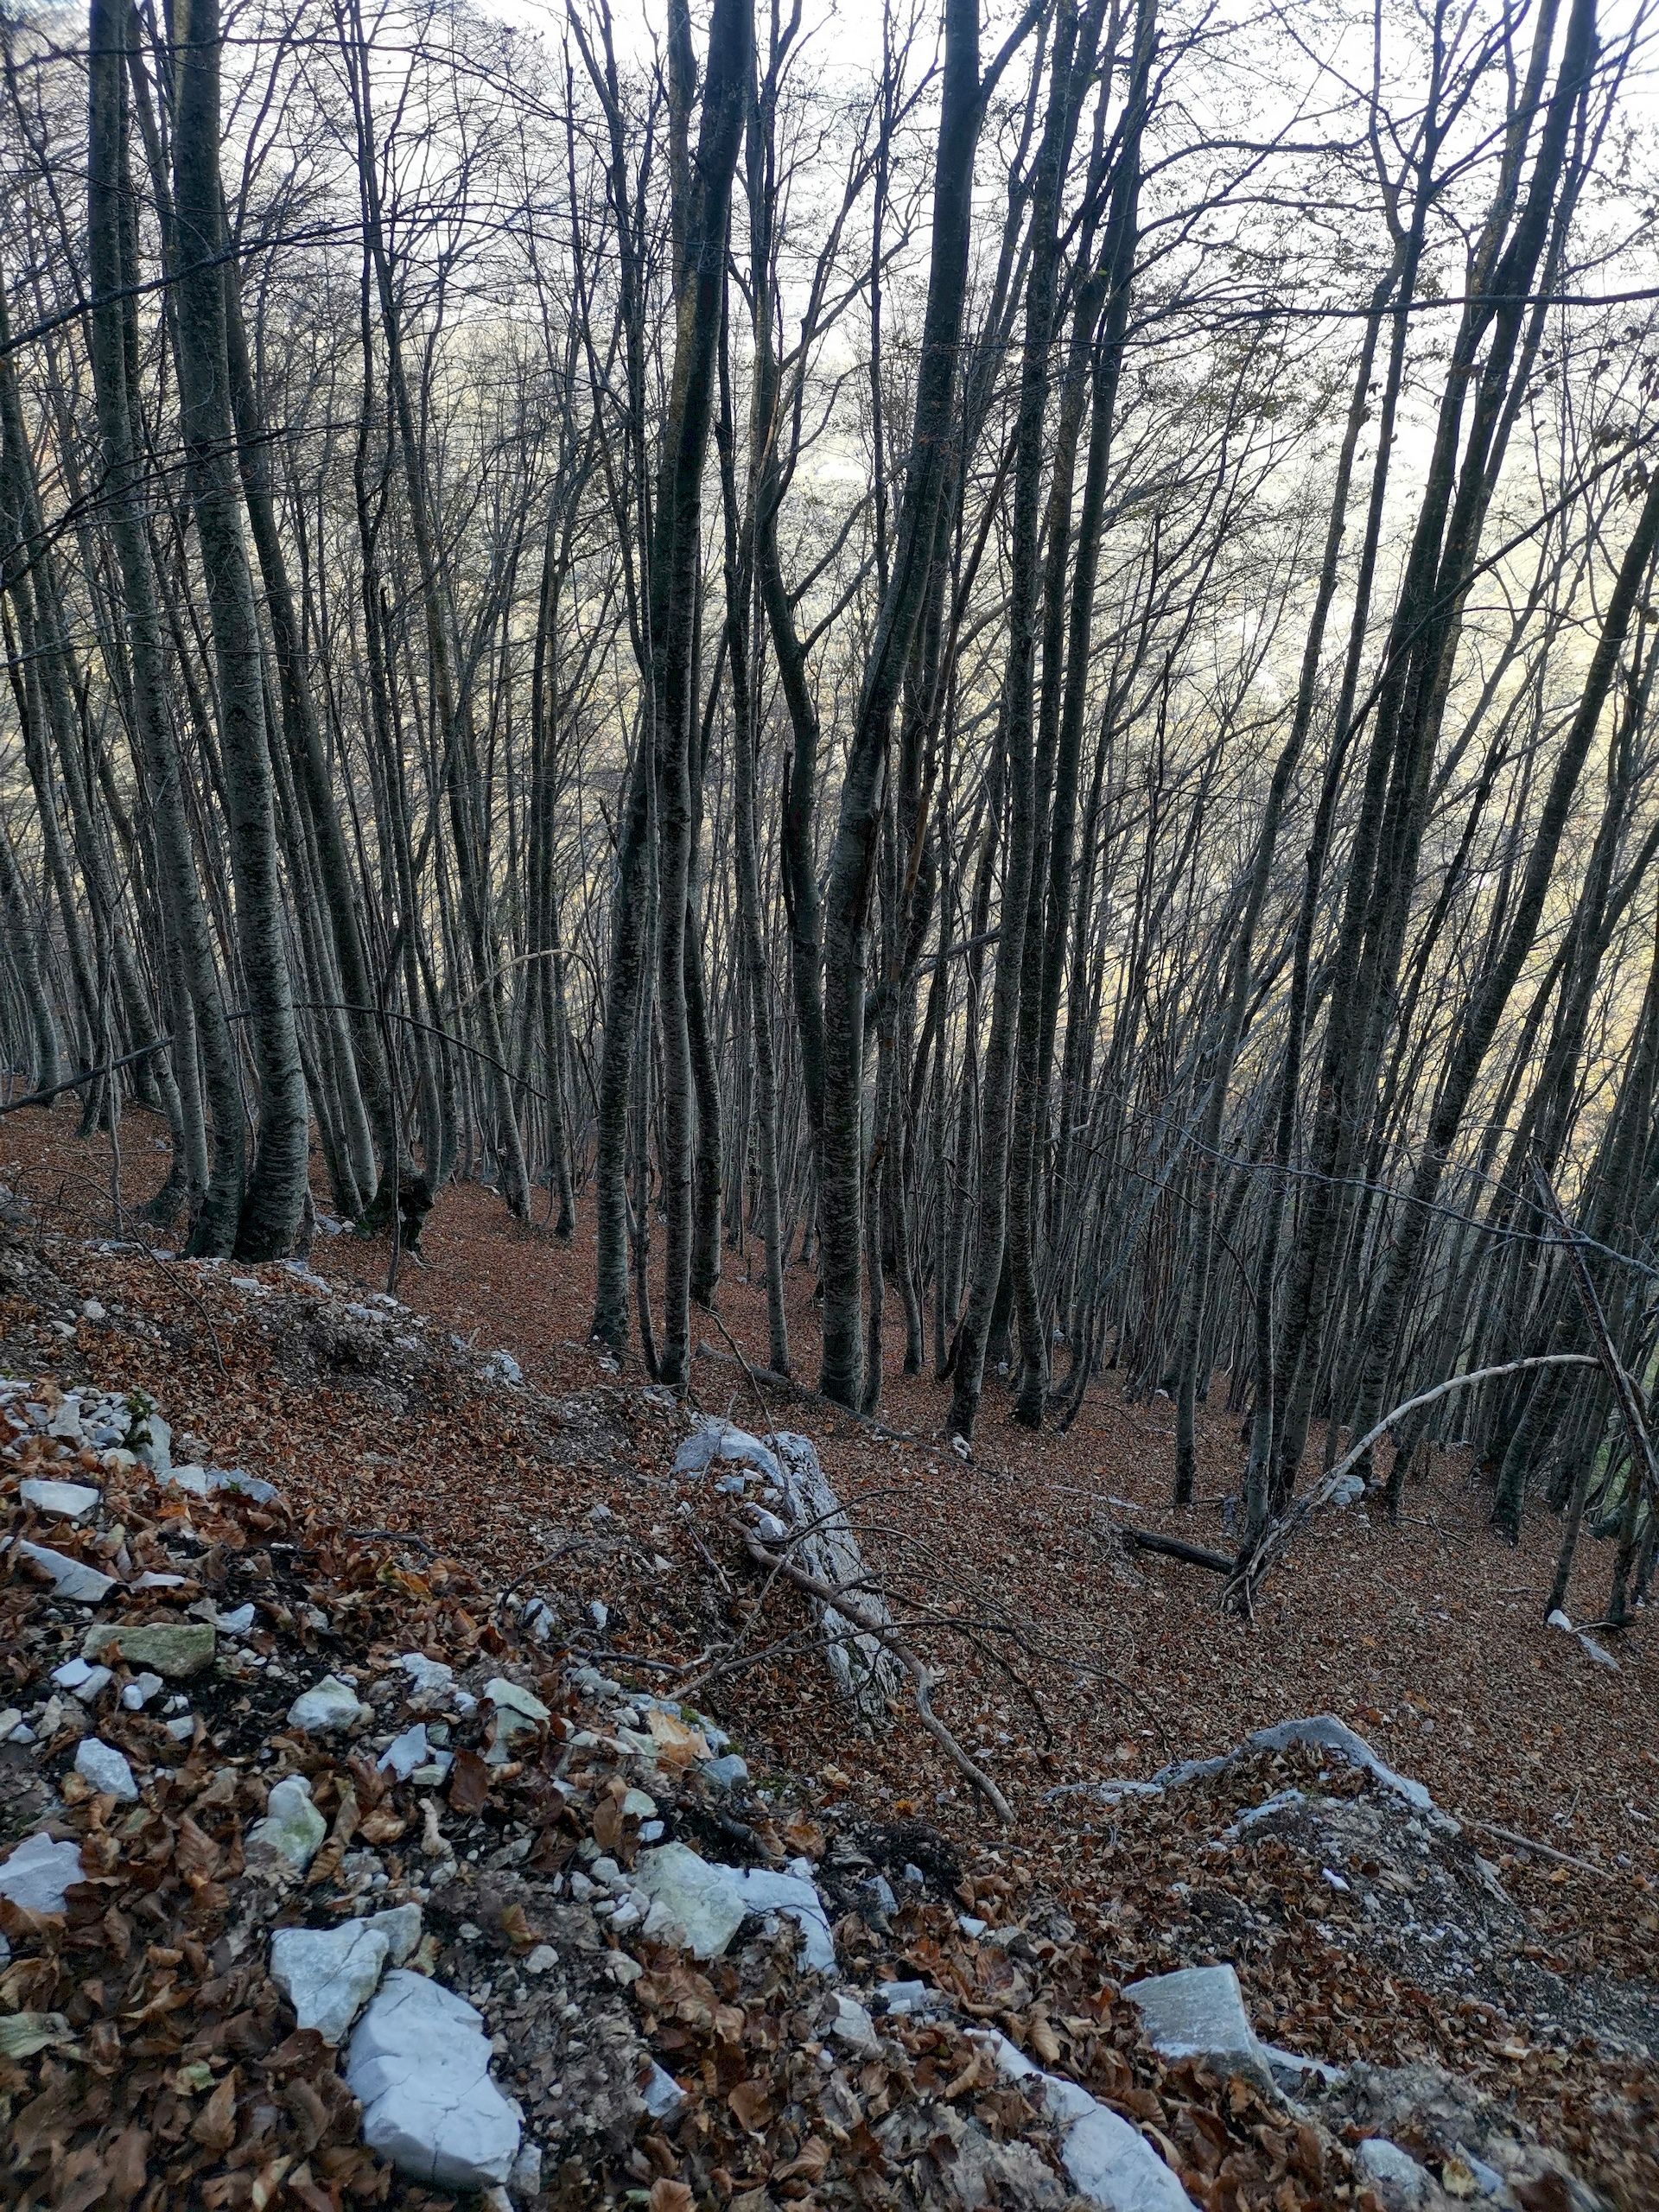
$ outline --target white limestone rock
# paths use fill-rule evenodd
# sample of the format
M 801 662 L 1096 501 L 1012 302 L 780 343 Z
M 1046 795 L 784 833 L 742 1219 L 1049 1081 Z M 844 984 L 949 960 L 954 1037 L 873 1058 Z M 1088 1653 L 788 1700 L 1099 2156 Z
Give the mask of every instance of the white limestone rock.
M 1389 2212 L 1415 2212 L 1415 2208 L 1429 2203 L 1440 2194 L 1429 2172 L 1402 2148 L 1384 2137 L 1371 2137 L 1362 2141 L 1354 2151 L 1354 2164 L 1359 2174 L 1376 2191 Z
M 791 1862 L 785 1872 L 760 1868 L 733 1872 L 747 1911 L 759 1914 L 779 1913 L 794 1921 L 804 1938 L 804 1963 L 813 1971 L 832 1976 L 837 1969 L 831 1926 L 810 1872 L 810 1862 L 802 1858 Z
M 79 1745 L 74 1764 L 75 1770 L 94 1791 L 123 1802 L 136 1802 L 140 1793 L 128 1761 L 117 1749 L 96 1738 L 85 1738 Z
M 418 1768 L 425 1764 L 430 1756 L 426 1724 L 418 1720 L 397 1738 L 381 1755 L 377 1764 L 380 1770 L 391 1772 L 398 1781 L 405 1781 Z
M 43 1478 L 25 1478 L 18 1485 L 18 1494 L 23 1503 L 48 1516 L 79 1522 L 101 1503 L 101 1491 L 89 1485 Z
M 247 1834 L 247 1854 L 284 1863 L 296 1873 L 305 1873 L 327 1835 L 327 1822 L 312 1801 L 310 1783 L 303 1776 L 290 1775 L 274 1785 L 268 1795 L 266 1815 L 253 1825 Z
M 648 2113 L 659 2121 L 671 2117 L 685 2103 L 684 2094 L 678 2082 L 653 2060 L 650 2074 L 640 2088 L 640 2094 Z
M 23 1557 L 42 1570 L 51 1580 L 57 1597 L 69 1603 L 93 1605 L 100 1603 L 116 1586 L 114 1578 L 96 1570 L 82 1561 L 45 1547 L 21 1541 L 18 1547 Z
M 653 1901 L 645 1927 L 645 1936 L 681 1941 L 701 1960 L 721 1956 L 750 1908 L 734 1870 L 709 1864 L 682 1843 L 673 1842 L 640 1853 L 633 1874 L 633 1883 Z
M 1173 2173 L 1134 2126 L 1107 2107 L 1097 2105 L 1068 2128 L 1061 2146 L 1062 2164 L 1077 2192 L 1106 2212 L 1192 2212 L 1192 2201 Z
M 505 1745 L 539 1727 L 550 1718 L 549 1708 L 534 1694 L 504 1677 L 495 1677 L 486 1684 L 483 1695 L 495 1715 L 495 1739 L 498 1745 Z
M 351 1728 L 371 1717 L 369 1709 L 360 1701 L 352 1686 L 331 1673 L 295 1700 L 287 1716 L 289 1725 L 311 1733 L 337 1733 Z
M 0 1894 L 23 1910 L 37 1915 L 59 1915 L 67 1910 L 67 1888 L 83 1880 L 79 1846 L 68 1840 L 55 1840 L 41 1831 L 26 1838 L 0 1866 Z
M 1243 2075 L 1270 2095 L 1275 2088 L 1269 2061 L 1257 2039 L 1246 2012 L 1235 1969 L 1230 1965 L 1182 1969 L 1128 1985 L 1122 1993 L 1139 2010 L 1147 2039 L 1161 2056 L 1170 2060 L 1195 2059 L 1208 2064 L 1222 2075 Z
M 1045 2073 L 1000 2031 L 975 2031 L 973 2039 L 985 2047 L 1002 2078 L 1027 2082 L 1028 2096 L 1037 2086 L 1045 2108 L 1061 2131 L 1061 2162 L 1077 2195 L 1103 2212 L 1192 2212 L 1192 2201 L 1173 2171 L 1134 2127 L 1066 2077 Z
M 489 2075 L 491 2050 L 477 2011 L 450 1992 L 415 1973 L 396 1969 L 387 1974 L 352 2037 L 345 2066 L 347 2085 L 364 2107 L 364 2140 L 412 2180 L 450 2190 L 482 2190 L 506 2183 L 519 2153 L 520 2123 Z
M 387 1935 L 364 1919 L 352 1919 L 328 1929 L 293 1928 L 276 1930 L 271 1940 L 270 1974 L 292 2004 L 299 2028 L 317 2031 L 330 2045 L 339 2045 L 378 1986 L 391 1952 Z
M 338 2045 L 373 1994 L 388 1964 L 402 1965 L 418 1946 L 421 1936 L 421 1908 L 412 1904 L 368 1917 L 357 1917 L 327 1929 L 294 1928 L 277 1930 L 271 1940 L 271 1976 L 289 1997 L 300 2027 L 315 2029 L 328 2044 Z

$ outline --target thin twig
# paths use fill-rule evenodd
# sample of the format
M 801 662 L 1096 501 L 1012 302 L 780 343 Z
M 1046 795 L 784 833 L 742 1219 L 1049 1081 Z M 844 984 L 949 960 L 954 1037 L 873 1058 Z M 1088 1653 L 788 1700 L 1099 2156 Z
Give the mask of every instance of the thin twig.
M 918 1656 L 884 1623 L 848 1601 L 842 1592 L 773 1552 L 755 1535 L 745 1534 L 745 1546 L 758 1564 L 779 1571 L 823 1605 L 842 1614 L 861 1633 L 868 1634 L 888 1649 L 909 1674 L 920 1719 L 956 1767 L 986 1799 L 1003 1822 L 1012 1824 L 1013 1810 L 999 1788 L 969 1757 L 957 1739 L 932 1711 L 931 1697 L 935 1678 Z

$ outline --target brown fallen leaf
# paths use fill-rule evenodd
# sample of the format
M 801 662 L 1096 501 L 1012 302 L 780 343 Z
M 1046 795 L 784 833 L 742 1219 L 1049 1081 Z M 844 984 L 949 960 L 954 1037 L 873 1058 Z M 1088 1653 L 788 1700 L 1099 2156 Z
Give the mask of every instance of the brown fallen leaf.
M 741 2125 L 750 2133 L 760 2133 L 772 2116 L 772 2108 L 766 2084 L 758 2079 L 749 2078 L 740 2082 L 728 2093 L 728 2104 Z
M 469 1815 L 478 1814 L 488 1801 L 490 1791 L 490 1771 L 483 1759 L 474 1751 L 463 1749 L 456 1752 L 450 1777 L 449 1800 L 455 1810 Z

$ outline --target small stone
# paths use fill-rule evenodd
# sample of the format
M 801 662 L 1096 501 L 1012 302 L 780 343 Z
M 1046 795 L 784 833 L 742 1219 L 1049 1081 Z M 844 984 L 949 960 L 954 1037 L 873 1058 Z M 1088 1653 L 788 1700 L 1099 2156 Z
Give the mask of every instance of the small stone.
M 124 1708 L 130 1711 L 140 1711 L 163 1687 L 162 1677 L 153 1673 L 143 1672 L 124 1688 L 120 1694 L 120 1702 Z
M 419 1948 L 423 1932 L 420 1904 L 411 1902 L 371 1916 L 368 1925 L 385 1934 L 388 1942 L 390 1963 L 400 1967 Z
M 271 1938 L 270 1975 L 289 1998 L 300 2029 L 314 2029 L 330 2044 L 338 2045 L 378 1986 L 391 1948 L 385 1931 L 359 1917 L 328 1929 L 280 1929 Z
M 62 1914 L 67 1909 L 67 1888 L 83 1880 L 79 1845 L 37 1833 L 22 1841 L 0 1866 L 0 1894 L 20 1909 L 36 1915 Z
M 535 2143 L 527 2141 L 523 2145 L 508 2179 L 508 2190 L 513 2197 L 524 2201 L 533 2200 L 541 2194 L 543 2184 L 543 2162 L 541 2150 Z
M 215 1631 L 209 1624 L 169 1623 L 105 1624 L 90 1630 L 82 1643 L 83 1656 L 95 1659 L 114 1659 L 118 1655 L 130 1668 L 148 1669 L 168 1681 L 188 1680 L 212 1664 L 216 1650 Z
M 296 1872 L 303 1874 L 315 1858 L 327 1834 L 327 1821 L 312 1802 L 309 1781 L 295 1774 L 274 1784 L 268 1796 L 266 1815 L 248 1831 L 247 1844 L 250 1856 L 260 1854 L 283 1861 Z M 169 1721 L 168 1729 L 175 1729 L 179 1724 Z M 193 1731 L 194 1720 L 185 1723 Z
M 664 2120 L 677 2113 L 684 2102 L 684 2094 L 678 2082 L 653 2060 L 649 2075 L 640 2086 L 640 2095 L 648 2113 L 655 2119 Z
M 722 1954 L 750 1908 L 731 1869 L 709 1865 L 683 1844 L 675 1842 L 640 1853 L 633 1880 L 653 1901 L 645 1925 L 648 1936 L 676 1934 L 699 1959 L 711 1959 Z
M 106 1311 L 101 1302 L 92 1297 L 82 1302 L 81 1311 L 83 1318 L 91 1323 L 101 1323 L 107 1318 Z
M 102 1493 L 95 1487 L 60 1480 L 27 1477 L 19 1484 L 19 1496 L 25 1503 L 53 1517 L 78 1522 L 100 1504 Z
M 124 1802 L 135 1802 L 140 1794 L 129 1763 L 118 1751 L 97 1738 L 86 1738 L 79 1745 L 74 1764 L 76 1771 L 96 1792 Z
M 1415 2212 L 1415 2208 L 1432 2202 L 1435 2186 L 1428 2171 L 1387 2138 L 1375 2137 L 1362 2140 L 1354 2152 L 1354 2165 L 1362 2177 L 1372 2185 L 1389 2212 Z
M 843 1993 L 837 1993 L 833 2000 L 834 2010 L 828 2031 L 835 2039 L 857 2051 L 872 2053 L 877 2049 L 877 2038 L 871 2017 L 863 2005 Z
M 538 1976 L 551 1970 L 557 1964 L 557 1954 L 552 1946 L 543 1943 L 536 1946 L 527 1955 L 523 1963 L 524 1972 L 532 1976 Z
M 168 1719 L 162 1723 L 168 1733 L 181 1743 L 188 1743 L 193 1738 L 195 1728 L 194 1718 L 188 1715 Z
M 95 1703 L 113 1679 L 111 1670 L 106 1667 L 88 1665 L 83 1659 L 73 1658 L 54 1671 L 52 1679 L 60 1688 L 70 1690 L 82 1703 L 89 1706 Z
M 417 1722 L 389 1744 L 377 1763 L 379 1770 L 391 1772 L 400 1781 L 406 1780 L 428 1761 L 429 1755 L 427 1728 L 424 1722 Z
M 48 1427 L 48 1433 L 54 1437 L 68 1441 L 79 1441 L 82 1432 L 80 1406 L 78 1394 L 72 1393 L 66 1395 L 52 1416 Z
M 744 1759 L 736 1753 L 728 1753 L 719 1758 L 702 1763 L 698 1770 L 705 1780 L 718 1789 L 730 1789 L 750 1780 L 749 1770 Z
M 549 1708 L 532 1693 L 503 1677 L 493 1678 L 486 1685 L 483 1695 L 494 1711 L 496 1743 L 502 1745 L 545 1723 L 550 1718 Z
M 353 1687 L 331 1672 L 293 1702 L 287 1715 L 289 1726 L 313 1733 L 334 1733 L 346 1730 L 372 1717 L 369 1708 L 360 1702 Z

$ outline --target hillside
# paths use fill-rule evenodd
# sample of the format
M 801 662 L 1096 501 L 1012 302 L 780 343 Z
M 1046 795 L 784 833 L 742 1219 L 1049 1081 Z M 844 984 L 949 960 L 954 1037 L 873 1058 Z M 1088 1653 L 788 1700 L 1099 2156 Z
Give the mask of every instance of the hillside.
M 1220 1616 L 1213 1577 L 1115 1541 L 1117 1518 L 1171 1528 L 1159 1412 L 1098 1396 L 1066 1440 L 986 1426 L 972 1465 L 934 1446 L 931 1386 L 893 1379 L 894 1436 L 747 1374 L 722 1339 L 702 1355 L 687 1408 L 581 1344 L 583 1257 L 502 1220 L 487 1192 L 447 1193 L 393 1303 L 372 1288 L 387 1248 L 320 1234 L 308 1268 L 175 1262 L 112 1239 L 97 1163 L 64 1114 L 8 1122 L 3 1176 L 14 1198 L 0 1342 L 16 1439 L 6 1459 L 15 1536 L 92 1561 L 118 1583 L 89 1614 L 15 1555 L 3 1569 L 9 1707 L 29 1734 L 0 1746 L 0 1848 L 41 1830 L 84 1847 L 67 1923 L 7 1921 L 14 1956 L 0 1986 L 14 2022 L 0 2088 L 10 2113 L 9 2201 L 28 2205 L 440 2202 L 359 2148 L 357 2106 L 265 1970 L 272 1924 L 327 1926 L 376 1896 L 423 1906 L 425 1971 L 478 2004 L 543 2164 L 542 2202 L 707 2203 L 1064 2202 L 1070 2120 L 999 2073 L 990 2030 L 1132 2124 L 1205 2206 L 1395 2202 L 1351 2156 L 1365 2134 L 1404 2137 L 1454 2196 L 1532 2131 L 1610 2204 L 1653 2204 L 1659 1860 L 1652 1821 L 1655 1666 L 1643 1624 L 1619 1642 L 1616 1671 L 1537 1618 L 1550 1532 L 1498 1546 L 1466 1469 L 1437 1462 L 1398 1531 L 1351 1511 L 1318 1524 L 1248 1627 Z M 1005 1825 L 925 1728 L 902 1681 L 874 1734 L 836 1694 L 809 1605 L 745 1545 L 744 1440 L 697 1469 L 694 1415 L 810 1437 L 908 1646 L 935 1671 L 939 1719 L 1009 1805 Z M 705 1964 L 649 1935 L 637 1869 L 677 1843 L 708 1860 L 817 1883 L 840 1980 L 815 1974 L 786 1917 Z M 1347 2071 L 1287 2108 L 1274 2082 L 1158 2054 L 1122 1988 L 1143 1976 L 1214 1961 L 1235 1967 L 1251 2029 L 1265 2043 Z M 86 1703 L 49 1678 L 109 1617 L 234 1622 L 175 1732 L 163 1701 Z M 258 1494 L 164 1484 L 54 1419 L 63 1392 L 150 1400 L 170 1423 L 173 1465 L 244 1470 Z M 376 1760 L 416 1721 L 396 1662 L 409 1651 L 451 1667 L 480 1701 L 439 1780 L 397 1784 Z M 274 1767 L 305 1777 L 329 1840 L 297 1885 L 273 1880 L 248 1842 Z M 1170 1777 L 1292 1718 L 1330 1713 L 1433 1799 L 1433 1814 L 1318 1742 L 1254 1750 L 1212 1771 Z M 143 1780 L 130 1808 L 74 1770 L 78 1734 L 94 1729 Z M 69 1476 L 103 1492 L 77 1522 L 27 1505 L 17 1482 Z M 296 1727 L 292 1704 L 326 1674 L 346 1683 L 341 1733 Z M 1541 2165 L 1503 2183 L 1534 2212 L 1573 2201 Z M 743 1348 L 758 1298 L 739 1278 L 721 1293 L 724 1326 Z M 654 2060 L 677 2084 L 669 2114 L 640 2107 L 634 2076 Z M 1234 1455 L 1221 1418 L 1205 1427 L 1206 1491 L 1222 1489 Z M 522 1683 L 531 1717 L 505 1724 L 488 1684 Z M 598 1855 L 620 1884 L 620 1905 L 581 1871 Z M 883 2015 L 887 1983 L 926 1993 Z M 726 1734 L 747 1771 L 713 1769 Z M 1223 1541 L 1203 1507 L 1187 1533 Z

